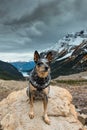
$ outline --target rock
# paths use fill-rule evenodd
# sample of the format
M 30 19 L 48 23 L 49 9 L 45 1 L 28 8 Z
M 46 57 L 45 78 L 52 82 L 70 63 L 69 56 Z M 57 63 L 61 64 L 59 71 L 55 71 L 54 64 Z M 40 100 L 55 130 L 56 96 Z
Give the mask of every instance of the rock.
M 83 114 L 78 114 L 78 118 L 79 120 L 83 125 L 87 125 L 87 115 Z
M 51 121 L 51 125 L 46 125 L 42 119 L 43 109 L 42 105 L 42 101 L 40 100 L 36 100 L 34 103 L 35 116 L 34 119 L 31 120 L 28 115 L 29 111 L 29 105 L 28 98 L 26 94 L 26 89 L 21 90 L 19 91 L 15 91 L 9 95 L 6 99 L 3 99 L 0 103 L 0 121 L 1 121 L 0 125 L 2 128 L 2 130 L 86 130 L 77 118 L 77 114 L 74 107 L 71 102 L 72 101 L 72 97 L 69 92 L 65 89 L 55 86 L 51 86 L 49 97 L 48 112 L 49 117 Z
M 81 113 L 87 114 L 87 108 L 83 108 L 81 111 Z
M 87 129 L 87 125 L 83 126 L 86 128 L 84 129 Z

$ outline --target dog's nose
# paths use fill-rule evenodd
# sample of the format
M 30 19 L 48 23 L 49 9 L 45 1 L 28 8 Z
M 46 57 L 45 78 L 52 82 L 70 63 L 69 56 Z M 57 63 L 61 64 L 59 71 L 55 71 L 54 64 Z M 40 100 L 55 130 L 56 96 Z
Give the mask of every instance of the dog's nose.
M 48 69 L 48 67 L 45 67 L 46 72 Z

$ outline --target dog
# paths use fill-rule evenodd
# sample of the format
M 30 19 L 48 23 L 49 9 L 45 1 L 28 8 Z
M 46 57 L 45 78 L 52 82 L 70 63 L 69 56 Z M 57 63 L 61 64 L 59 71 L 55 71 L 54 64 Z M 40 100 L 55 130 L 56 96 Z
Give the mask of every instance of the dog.
M 30 74 L 29 84 L 29 88 L 28 86 L 26 93 L 27 91 L 27 96 L 29 97 L 30 103 L 30 110 L 29 115 L 30 119 L 33 119 L 34 117 L 33 107 L 33 103 L 34 97 L 36 97 L 38 94 L 42 96 L 43 101 L 44 113 L 43 118 L 45 122 L 45 123 L 50 124 L 50 121 L 47 114 L 47 108 L 48 100 L 48 96 L 50 88 L 49 84 L 50 85 L 51 78 L 50 73 L 50 63 L 52 60 L 53 59 L 52 52 L 49 52 L 45 55 L 44 56 L 40 54 L 36 51 L 34 53 L 34 61 L 36 64 L 33 70 Z

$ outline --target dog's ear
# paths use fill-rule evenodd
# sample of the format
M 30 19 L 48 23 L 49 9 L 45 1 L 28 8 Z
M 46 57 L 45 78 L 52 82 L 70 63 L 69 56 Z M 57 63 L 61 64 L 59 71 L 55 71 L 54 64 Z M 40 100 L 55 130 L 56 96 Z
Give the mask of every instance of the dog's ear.
M 49 62 L 51 62 L 53 58 L 53 56 L 52 52 L 48 52 L 46 58 L 47 58 Z
M 34 61 L 37 62 L 39 60 L 40 56 L 38 52 L 36 50 L 34 53 Z

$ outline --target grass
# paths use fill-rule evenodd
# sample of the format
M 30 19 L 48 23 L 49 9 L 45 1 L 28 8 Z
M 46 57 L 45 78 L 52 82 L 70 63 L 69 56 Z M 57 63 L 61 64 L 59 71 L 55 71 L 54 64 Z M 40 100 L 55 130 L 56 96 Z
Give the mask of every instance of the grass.
M 81 84 L 79 85 L 87 83 L 87 80 L 55 80 L 57 84 L 58 83 L 65 84 L 74 85 L 78 85 Z

